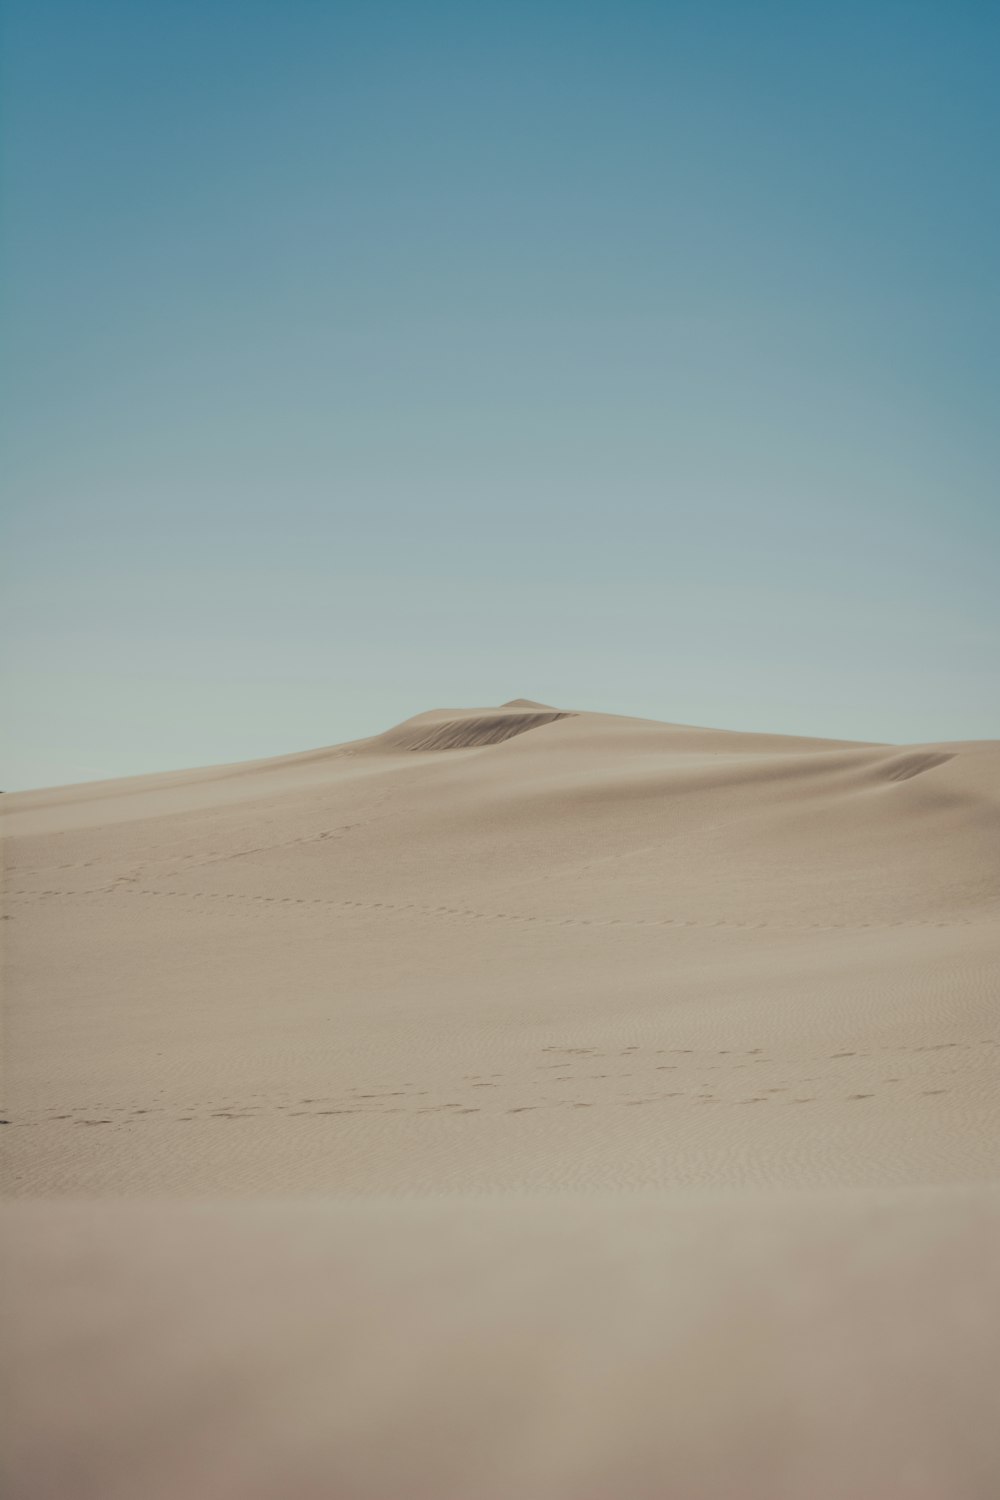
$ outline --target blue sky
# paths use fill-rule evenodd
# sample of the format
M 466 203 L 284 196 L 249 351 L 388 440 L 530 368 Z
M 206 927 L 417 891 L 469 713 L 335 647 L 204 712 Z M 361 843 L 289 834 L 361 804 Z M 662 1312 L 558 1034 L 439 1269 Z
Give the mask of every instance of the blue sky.
M 3 787 L 17 788 L 294 751 L 372 733 L 422 708 L 529 698 L 683 722 L 902 741 L 1000 736 L 1000 509 L 998 505 L 1000 9 L 983 3 L 655 3 L 651 0 L 362 3 L 8 0 L 4 53 L 5 431 Z

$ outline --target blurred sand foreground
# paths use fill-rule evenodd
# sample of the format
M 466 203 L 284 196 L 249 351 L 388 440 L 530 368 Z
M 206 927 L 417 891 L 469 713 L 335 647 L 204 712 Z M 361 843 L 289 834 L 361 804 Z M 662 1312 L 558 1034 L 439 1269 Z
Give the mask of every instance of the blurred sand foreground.
M 631 1497 L 991 1497 L 1000 1491 L 1000 1090 L 1000 744 L 897 747 L 741 734 L 558 711 L 519 700 L 498 709 L 427 713 L 369 741 L 263 762 L 5 797 L 5 1196 L 4 1224 L 3 1345 L 6 1491 L 14 1500 L 288 1496 L 374 1500 L 627 1500 Z

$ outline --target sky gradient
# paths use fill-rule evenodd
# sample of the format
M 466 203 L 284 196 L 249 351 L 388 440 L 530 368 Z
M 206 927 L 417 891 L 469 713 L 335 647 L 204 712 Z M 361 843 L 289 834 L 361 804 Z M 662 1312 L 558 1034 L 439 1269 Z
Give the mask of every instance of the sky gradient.
M 4 52 L 4 750 L 0 786 L 12 789 L 292 752 L 376 732 L 418 710 L 527 698 L 680 722 L 903 742 L 1000 736 L 1000 207 L 998 203 L 1000 8 L 979 3 L 529 3 L 380 3 L 8 0 Z

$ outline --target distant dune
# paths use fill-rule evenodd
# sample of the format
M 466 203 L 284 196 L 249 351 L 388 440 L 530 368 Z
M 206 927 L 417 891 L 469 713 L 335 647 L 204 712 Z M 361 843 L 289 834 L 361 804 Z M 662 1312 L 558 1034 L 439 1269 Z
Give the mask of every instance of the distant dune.
M 999 1382 L 1000 743 L 899 746 L 729 732 L 572 711 L 519 699 L 496 708 L 433 710 L 368 740 L 255 763 L 4 796 L 7 1057 L 3 1173 L 9 1199 L 323 1199 L 307 1205 L 11 1204 L 6 1211 L 23 1387 L 12 1473 L 15 1496 L 347 1496 L 477 1500 L 505 1496 L 977 1496 L 995 1493 L 1000 1453 L 982 1393 Z M 222 1408 L 211 1481 L 181 1441 L 188 1401 L 211 1390 Z M 83 1379 L 80 1348 L 147 1438 L 116 1448 L 114 1400 Z M 66 1463 L 93 1456 L 89 1489 L 40 1456 L 58 1409 Z

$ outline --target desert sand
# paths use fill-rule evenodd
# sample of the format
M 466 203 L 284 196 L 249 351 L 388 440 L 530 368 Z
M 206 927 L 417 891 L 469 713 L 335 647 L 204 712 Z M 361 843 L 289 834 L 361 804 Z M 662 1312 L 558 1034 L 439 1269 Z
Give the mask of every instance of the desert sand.
M 993 1495 L 1000 1480 L 1000 1438 L 987 1410 L 1000 1380 L 1000 743 L 898 746 L 740 733 L 565 711 L 519 699 L 496 709 L 432 711 L 369 740 L 279 759 L 3 797 L 6 933 L 4 1195 L 7 1246 L 7 1377 L 16 1388 L 9 1481 L 14 1496 L 528 1497 Z

